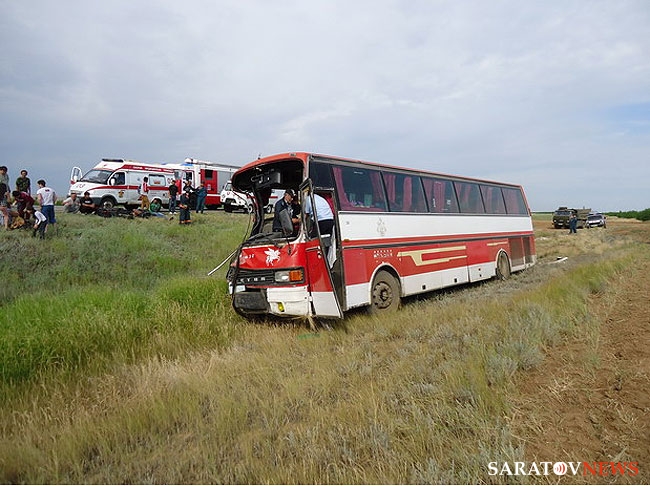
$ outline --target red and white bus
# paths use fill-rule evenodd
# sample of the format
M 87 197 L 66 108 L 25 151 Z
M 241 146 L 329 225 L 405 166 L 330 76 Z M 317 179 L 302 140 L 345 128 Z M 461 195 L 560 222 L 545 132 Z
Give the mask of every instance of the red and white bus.
M 234 310 L 247 317 L 263 314 L 275 316 L 341 318 L 346 310 L 367 305 L 372 313 L 396 309 L 403 297 L 461 284 L 493 278 L 503 278 L 535 264 L 536 258 L 532 219 L 522 187 L 517 185 L 453 176 L 310 153 L 286 153 L 256 160 L 239 169 L 232 177 L 233 188 L 250 195 L 256 206 L 256 215 L 250 236 L 236 251 L 227 275 Z M 273 231 L 271 218 L 264 219 L 264 209 L 272 190 L 292 189 L 301 205 L 300 224 L 291 232 Z M 330 234 L 321 234 L 318 223 L 318 196 L 327 200 L 335 217 Z M 312 217 L 309 208 L 317 208 Z

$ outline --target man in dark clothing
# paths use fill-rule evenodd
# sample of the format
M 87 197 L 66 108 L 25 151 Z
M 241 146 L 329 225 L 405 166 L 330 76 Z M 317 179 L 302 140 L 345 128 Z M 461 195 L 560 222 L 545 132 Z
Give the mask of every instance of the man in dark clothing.
M 95 212 L 97 208 L 92 199 L 89 192 L 87 190 L 80 202 L 80 206 L 79 211 L 83 214 L 91 214 Z
M 176 200 L 178 193 L 178 187 L 175 181 L 168 187 L 169 197 L 169 213 L 171 214 L 175 214 L 176 208 Z
M 272 227 L 272 232 L 280 232 L 286 235 L 290 235 L 293 231 L 293 224 L 299 222 L 298 218 L 294 216 L 293 211 L 292 202 L 296 194 L 291 189 L 287 189 L 284 194 L 283 198 L 282 198 L 276 202 L 274 210 L 274 217 Z

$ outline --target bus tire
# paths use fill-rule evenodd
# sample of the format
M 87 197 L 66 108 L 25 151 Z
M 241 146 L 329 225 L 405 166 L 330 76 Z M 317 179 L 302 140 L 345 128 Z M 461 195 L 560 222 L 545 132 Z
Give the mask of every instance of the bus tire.
M 506 253 L 502 251 L 497 258 L 496 271 L 496 275 L 497 279 L 501 280 L 505 280 L 509 278 L 511 274 L 511 270 L 510 263 L 509 259 Z
M 384 270 L 380 270 L 375 276 L 372 282 L 369 311 L 371 314 L 375 314 L 389 312 L 397 310 L 400 305 L 400 288 L 398 280 L 390 273 Z
M 115 207 L 116 203 L 114 199 L 110 197 L 106 197 L 101 200 L 100 205 L 103 209 L 112 209 Z

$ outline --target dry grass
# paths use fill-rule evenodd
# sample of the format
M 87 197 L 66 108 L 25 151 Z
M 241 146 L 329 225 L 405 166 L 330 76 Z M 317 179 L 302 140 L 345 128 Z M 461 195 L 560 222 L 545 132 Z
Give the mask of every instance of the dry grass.
M 610 238 L 607 233 L 593 230 L 570 237 L 550 232 L 537 242 L 542 264 L 504 283 L 490 282 L 410 301 L 399 313 L 381 319 L 357 313 L 329 332 L 312 333 L 300 326 L 234 324 L 239 330 L 231 348 L 180 354 L 174 359 L 150 358 L 131 364 L 116 362 L 110 371 L 92 376 L 79 375 L 76 380 L 48 380 L 7 404 L 0 420 L 0 482 L 63 483 L 481 483 L 504 480 L 486 475 L 487 462 L 522 460 L 524 445 L 511 433 L 510 420 L 512 411 L 509 395 L 517 377 L 542 363 L 547 349 L 582 335 L 591 323 L 586 305 L 588 297 L 602 290 L 610 278 L 630 263 L 625 250 L 631 243 Z M 575 256 L 565 264 L 547 265 L 557 254 Z M 560 377 L 549 393 L 560 394 L 569 383 Z M 585 255 L 595 255 L 588 264 Z

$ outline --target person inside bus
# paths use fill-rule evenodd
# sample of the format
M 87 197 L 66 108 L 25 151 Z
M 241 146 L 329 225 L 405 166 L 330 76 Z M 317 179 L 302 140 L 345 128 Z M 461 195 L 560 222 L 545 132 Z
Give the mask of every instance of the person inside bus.
M 331 235 L 334 225 L 334 216 L 330 205 L 325 198 L 315 193 L 313 195 L 314 198 L 319 231 L 321 235 Z M 311 205 L 311 198 L 307 198 L 305 205 L 305 213 L 313 217 L 313 213 Z M 316 236 L 314 234 L 310 236 Z
M 294 213 L 292 203 L 295 197 L 294 191 L 290 189 L 287 189 L 282 198 L 277 201 L 274 208 L 274 216 L 272 226 L 272 231 L 282 233 L 287 236 L 292 234 L 294 230 L 294 224 L 298 223 L 299 219 Z

